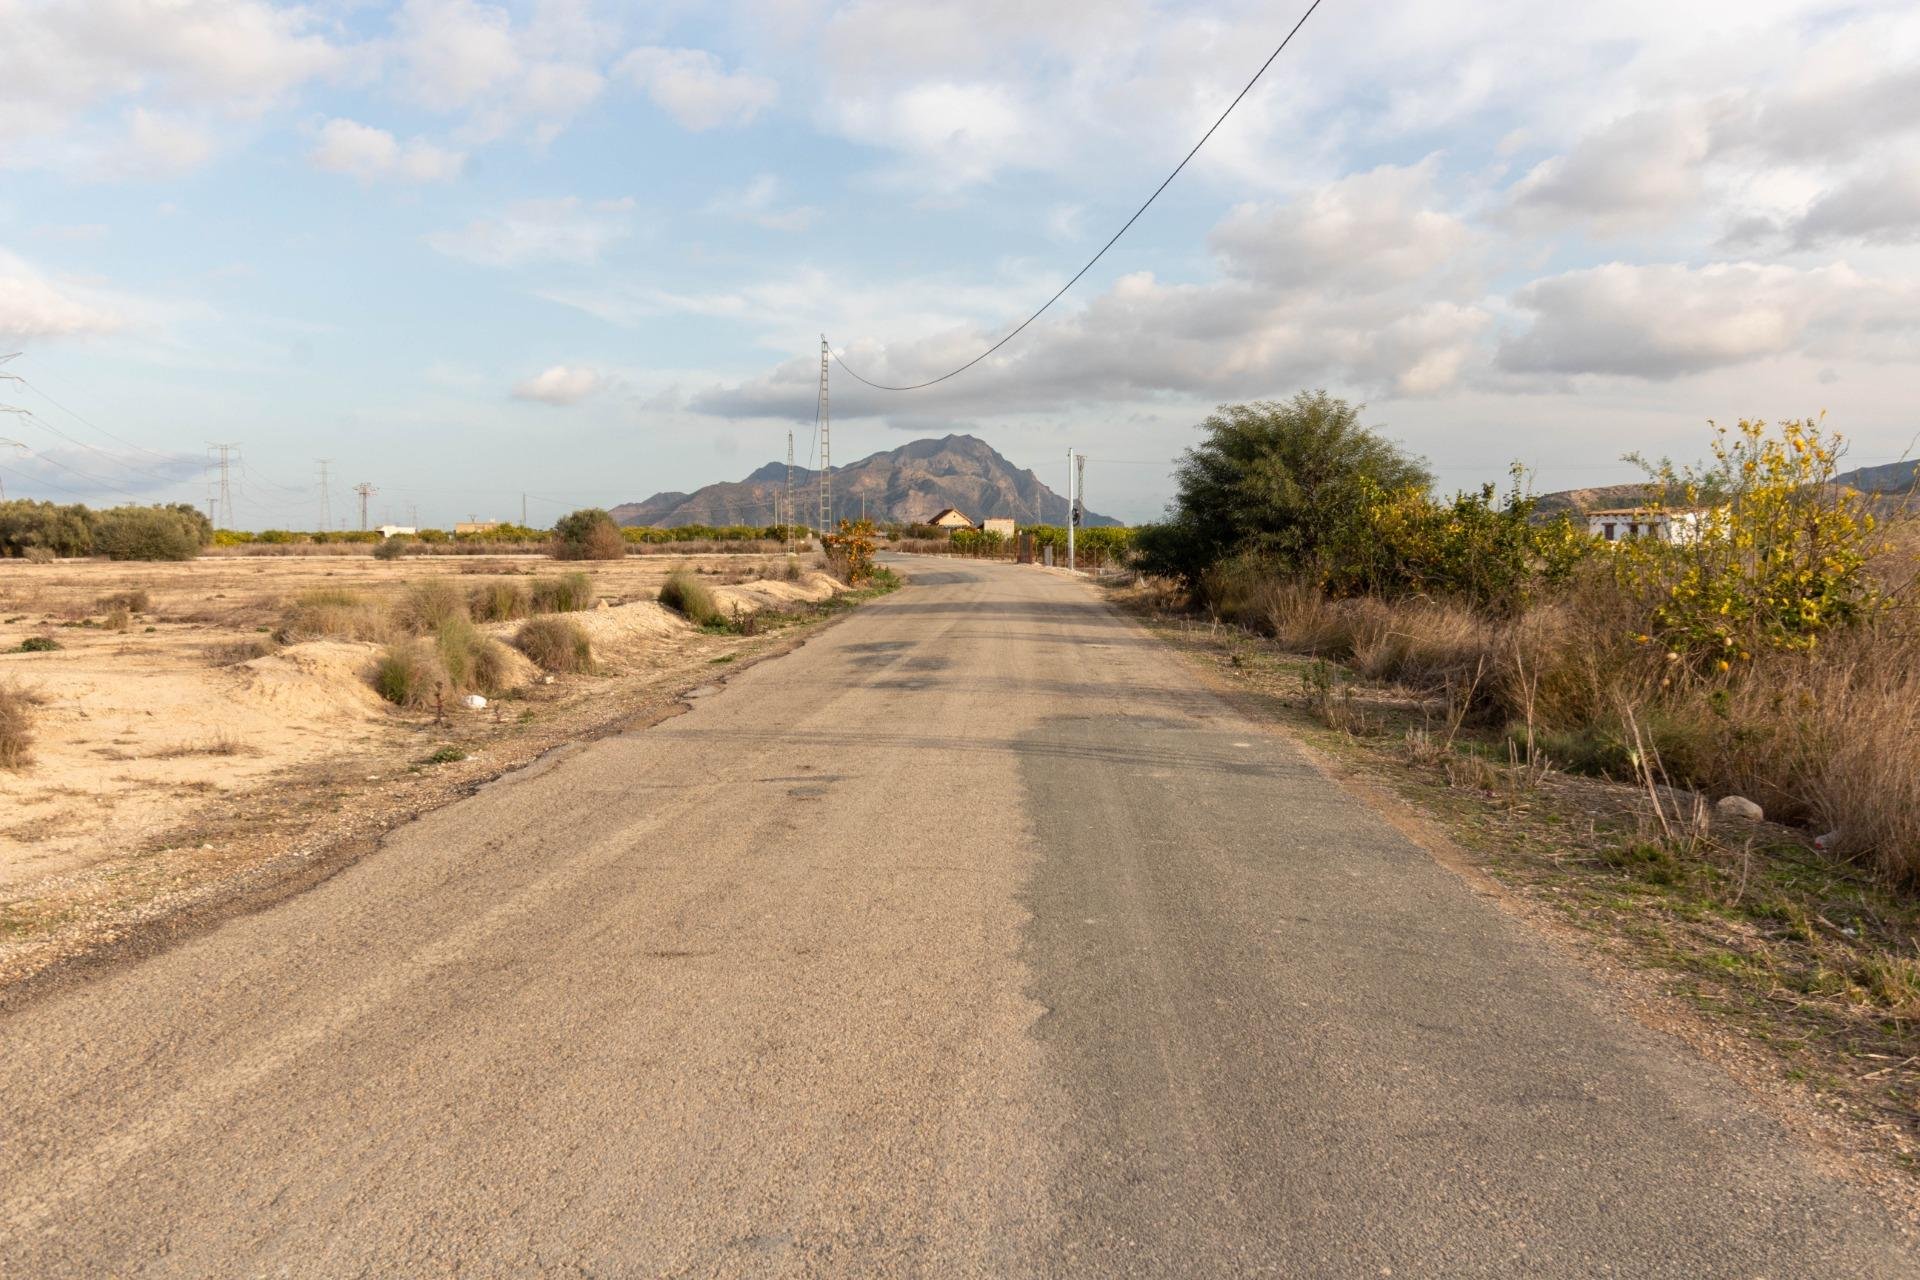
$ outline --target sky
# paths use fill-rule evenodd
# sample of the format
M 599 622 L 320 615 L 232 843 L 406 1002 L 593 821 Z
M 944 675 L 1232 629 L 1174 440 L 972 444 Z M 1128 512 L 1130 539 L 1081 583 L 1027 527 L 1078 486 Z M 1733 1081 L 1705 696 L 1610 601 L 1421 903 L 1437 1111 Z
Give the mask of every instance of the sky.
M 736 4 L 322 0 L 0 0 L 0 349 L 1 401 L 0 471 L 8 495 L 97 502 L 208 500 L 209 443 L 231 443 L 234 525 L 253 529 L 358 522 L 350 485 L 371 483 L 370 517 L 421 524 L 559 514 L 733 478 L 813 443 L 820 340 L 874 382 L 917 382 L 973 358 L 1060 288 L 1171 170 L 1300 16 L 1296 4 L 961 0 L 741 0 Z M 1444 492 L 1498 480 L 1518 461 L 1539 492 L 1635 479 L 1622 453 L 1698 458 L 1713 420 L 1826 416 L 1861 465 L 1908 457 L 1920 418 L 1920 5 L 1733 0 L 1564 6 L 1517 0 L 1327 0 L 1168 192 L 1060 303 L 995 356 L 933 389 L 883 394 L 832 371 L 832 454 L 842 463 L 926 435 L 973 432 L 1063 490 L 1070 448 L 1087 454 L 1087 505 L 1132 521 L 1155 518 L 1172 495 L 1170 467 L 1214 405 L 1321 388 L 1365 405 L 1364 420 L 1428 459 Z

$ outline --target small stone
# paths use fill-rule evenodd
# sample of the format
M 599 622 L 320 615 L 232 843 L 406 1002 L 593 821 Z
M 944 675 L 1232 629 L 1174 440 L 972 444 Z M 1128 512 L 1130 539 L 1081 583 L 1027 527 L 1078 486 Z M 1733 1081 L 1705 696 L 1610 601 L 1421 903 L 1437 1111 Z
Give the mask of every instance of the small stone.
M 1714 807 L 1717 816 L 1756 822 L 1764 820 L 1764 811 L 1760 805 L 1744 797 L 1737 795 L 1728 795 L 1717 801 Z

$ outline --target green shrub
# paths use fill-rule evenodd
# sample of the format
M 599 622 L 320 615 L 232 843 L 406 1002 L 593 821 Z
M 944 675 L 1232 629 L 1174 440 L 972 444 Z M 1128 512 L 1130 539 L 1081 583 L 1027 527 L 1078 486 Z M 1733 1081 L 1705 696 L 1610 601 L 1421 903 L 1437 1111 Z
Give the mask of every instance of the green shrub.
M 594 508 L 575 511 L 562 518 L 555 526 L 550 552 L 553 558 L 571 560 L 614 560 L 624 558 L 627 545 L 618 525 L 606 511 Z
M 397 534 L 387 537 L 375 546 L 372 553 L 375 558 L 384 561 L 392 561 L 397 560 L 411 553 L 415 548 L 412 538 Z
M 530 582 L 530 605 L 532 613 L 557 613 L 581 611 L 593 604 L 594 597 L 591 577 L 582 570 L 554 576 L 536 576 Z
M 18 647 L 18 652 L 47 652 L 59 650 L 62 646 L 50 636 L 31 636 L 22 641 Z
M 513 643 L 543 671 L 555 673 L 583 673 L 592 670 L 592 656 L 590 640 L 584 629 L 571 619 L 549 616 L 530 620 L 518 630 Z
M 485 622 L 508 621 L 527 617 L 532 610 L 528 591 L 523 584 L 512 580 L 495 580 L 474 587 L 469 595 L 469 609 L 474 619 Z
M 118 561 L 181 561 L 194 559 L 211 539 L 211 531 L 204 526 L 204 516 L 198 522 L 175 507 L 120 507 L 99 514 L 93 540 L 94 550 Z
M 34 500 L 0 501 L 0 555 L 33 559 L 84 556 L 93 551 L 93 534 L 99 515 L 81 504 L 64 505 Z
M 1224 406 L 1204 423 L 1205 439 L 1186 453 L 1176 471 L 1177 499 L 1168 522 L 1139 531 L 1135 540 L 1145 569 L 1197 586 L 1209 568 L 1231 555 L 1245 555 L 1268 561 L 1287 576 L 1316 574 L 1330 550 L 1359 538 L 1369 510 L 1382 496 L 1428 487 L 1432 478 L 1424 464 L 1360 421 L 1358 407 L 1322 392 L 1302 392 L 1286 403 L 1265 402 Z
M 436 632 L 450 620 L 468 621 L 466 596 L 454 579 L 437 576 L 410 584 L 395 611 L 395 619 L 401 627 L 416 634 L 428 634 Z
M 726 621 L 708 587 L 683 570 L 674 570 L 659 589 L 658 599 L 661 604 L 681 614 L 696 625 L 705 626 L 722 623 Z
M 386 647 L 376 662 L 373 678 L 374 689 L 386 700 L 404 708 L 415 709 L 433 705 L 437 694 L 451 691 L 446 674 L 440 667 L 435 645 L 420 639 L 409 639 Z

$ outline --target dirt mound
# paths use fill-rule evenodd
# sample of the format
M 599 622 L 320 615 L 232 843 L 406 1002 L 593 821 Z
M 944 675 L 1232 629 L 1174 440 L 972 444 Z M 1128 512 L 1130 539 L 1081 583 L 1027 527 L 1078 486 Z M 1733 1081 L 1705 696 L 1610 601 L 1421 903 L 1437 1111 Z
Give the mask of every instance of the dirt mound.
M 240 683 L 234 694 L 235 701 L 283 722 L 358 721 L 382 715 L 389 707 L 372 688 L 368 676 L 379 647 L 366 643 L 338 641 L 314 641 L 290 646 L 274 654 L 240 663 L 231 669 Z
M 786 608 L 798 603 L 819 603 L 846 589 L 843 585 L 826 573 L 810 572 L 797 582 L 781 580 L 757 580 L 730 586 L 714 586 L 711 591 L 723 612 L 754 612 L 767 608 Z

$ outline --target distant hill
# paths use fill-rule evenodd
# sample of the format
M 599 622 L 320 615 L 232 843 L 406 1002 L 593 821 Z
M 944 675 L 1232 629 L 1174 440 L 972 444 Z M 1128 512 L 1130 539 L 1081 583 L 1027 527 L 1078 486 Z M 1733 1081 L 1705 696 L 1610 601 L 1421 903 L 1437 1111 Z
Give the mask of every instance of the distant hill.
M 1916 492 L 1916 471 L 1920 464 L 1913 459 L 1876 466 L 1858 468 L 1835 477 L 1835 482 L 1866 493 L 1904 495 Z
M 924 522 L 949 505 L 978 523 L 986 518 L 1011 517 L 1021 525 L 1065 523 L 1068 504 L 1029 470 L 1017 469 L 986 442 L 969 435 L 949 435 L 940 439 L 921 439 L 832 470 L 832 490 L 836 519 L 859 514 L 864 496 L 867 516 L 878 522 Z M 775 499 L 785 491 L 786 463 L 768 462 L 741 481 L 711 484 L 692 493 L 667 492 L 610 509 L 621 525 L 667 527 L 691 524 L 770 524 L 776 522 Z M 819 472 L 795 465 L 793 476 L 798 521 L 817 520 Z M 1084 524 L 1111 527 L 1121 521 L 1086 511 Z
M 1647 502 L 1650 486 L 1645 482 L 1628 483 L 1558 491 L 1538 496 L 1535 515 L 1545 518 L 1565 513 L 1578 514 L 1590 511 L 1640 505 Z

